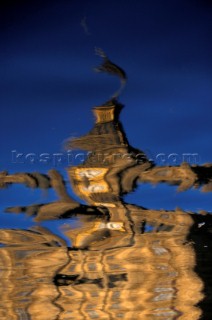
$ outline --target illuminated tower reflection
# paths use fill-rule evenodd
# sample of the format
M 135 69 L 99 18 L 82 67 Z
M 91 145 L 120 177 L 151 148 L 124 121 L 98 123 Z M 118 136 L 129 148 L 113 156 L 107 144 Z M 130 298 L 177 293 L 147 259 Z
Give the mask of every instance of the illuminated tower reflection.
M 0 237 L 2 245 L 0 258 L 1 280 L 1 319 L 30 319 L 37 320 L 56 319 L 61 320 L 80 319 L 130 319 L 159 319 L 163 320 L 180 319 L 200 319 L 202 311 L 197 305 L 204 297 L 204 283 L 195 271 L 196 265 L 195 245 L 190 241 L 200 228 L 203 220 L 210 222 L 210 216 L 197 216 L 178 209 L 174 211 L 158 210 L 150 210 L 134 205 L 125 203 L 123 199 L 125 194 L 133 190 L 137 181 L 144 177 L 152 176 L 150 170 L 158 170 L 153 163 L 149 161 L 143 152 L 130 146 L 119 119 L 119 114 L 122 107 L 115 99 L 102 106 L 94 108 L 96 122 L 93 128 L 87 135 L 69 142 L 69 147 L 90 151 L 89 156 L 83 164 L 68 168 L 68 172 L 73 190 L 86 204 L 82 205 L 69 197 L 65 190 L 60 176 L 52 170 L 49 184 L 57 190 L 60 198 L 56 203 L 27 208 L 10 208 L 7 212 L 30 212 L 36 215 L 37 220 L 68 218 L 74 215 L 78 217 L 78 224 L 76 228 L 63 227 L 63 234 L 70 239 L 72 246 L 68 247 L 63 239 L 40 227 L 29 230 L 0 230 Z M 207 228 L 205 234 L 209 234 Z

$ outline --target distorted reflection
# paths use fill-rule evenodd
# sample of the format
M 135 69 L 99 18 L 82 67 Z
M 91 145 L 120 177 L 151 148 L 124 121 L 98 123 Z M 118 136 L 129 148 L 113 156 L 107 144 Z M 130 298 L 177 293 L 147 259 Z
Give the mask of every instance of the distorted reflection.
M 198 215 L 185 212 L 180 209 L 173 211 L 147 209 L 124 202 L 123 195 L 133 190 L 138 182 L 165 182 L 179 185 L 180 190 L 203 185 L 210 191 L 211 187 L 211 166 L 200 167 L 184 164 L 178 167 L 158 167 L 148 159 L 144 153 L 130 145 L 119 119 L 119 113 L 123 107 L 115 100 L 111 100 L 104 105 L 94 108 L 96 122 L 92 130 L 85 136 L 69 141 L 67 147 L 90 151 L 85 163 L 67 169 L 73 190 L 86 204 L 80 204 L 68 195 L 63 179 L 57 171 L 51 170 L 47 175 L 23 173 L 11 176 L 2 171 L 0 181 L 2 186 L 17 182 L 25 183 L 29 186 L 52 187 L 56 190 L 59 200 L 53 203 L 20 207 L 11 207 L 7 209 L 8 213 L 24 212 L 35 217 L 34 221 L 78 217 L 78 225 L 74 228 L 63 226 L 63 235 L 71 240 L 71 246 L 67 246 L 66 241 L 45 228 L 37 226 L 29 230 L 0 229 L 1 252 L 0 259 L 1 281 L 1 299 L 0 318 L 13 320 L 22 319 L 44 320 L 97 319 L 167 319 L 209 319 L 211 314 L 209 308 L 211 289 L 210 271 L 211 229 L 211 219 L 208 213 Z

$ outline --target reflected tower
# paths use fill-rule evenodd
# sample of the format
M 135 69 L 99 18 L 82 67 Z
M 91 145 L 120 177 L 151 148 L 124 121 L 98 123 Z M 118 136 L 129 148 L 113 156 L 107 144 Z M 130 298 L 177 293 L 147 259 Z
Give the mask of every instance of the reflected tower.
M 200 216 L 177 209 L 173 211 L 148 209 L 124 202 L 124 195 L 134 190 L 139 182 L 165 182 L 179 185 L 182 191 L 194 186 L 198 186 L 204 183 L 209 191 L 211 187 L 211 166 L 190 167 L 187 163 L 177 167 L 159 167 L 152 163 L 143 152 L 131 146 L 119 119 L 119 115 L 123 107 L 118 101 L 116 96 L 101 106 L 92 109 L 97 120 L 89 133 L 79 138 L 69 141 L 68 147 L 88 151 L 88 156 L 84 163 L 67 169 L 73 191 L 84 203 L 79 203 L 68 195 L 64 182 L 60 174 L 53 169 L 46 175 L 38 173 L 25 173 L 9 175 L 5 172 L 0 173 L 0 186 L 6 186 L 12 183 L 25 183 L 28 187 L 42 186 L 55 189 L 58 195 L 58 201 L 46 204 L 38 204 L 27 207 L 10 207 L 7 214 L 24 212 L 35 217 L 37 223 L 45 220 L 70 219 L 74 216 L 78 218 L 78 226 L 64 225 L 62 229 L 64 238 L 70 240 L 68 245 L 65 240 L 46 229 L 37 226 L 28 230 L 0 229 L 1 248 L 0 263 L 2 285 L 0 291 L 2 299 L 0 313 L 2 320 L 8 320 L 8 314 L 11 320 L 23 319 L 44 320 L 48 319 L 69 320 L 99 319 L 103 320 L 120 319 L 132 320 L 137 319 L 181 320 L 200 319 L 202 312 L 198 305 L 204 297 L 203 291 L 204 287 L 202 279 L 198 275 L 203 268 L 197 265 L 194 238 L 201 242 L 202 234 L 197 232 L 202 227 L 207 241 L 211 231 L 203 226 L 211 222 L 210 215 Z M 104 56 L 103 70 L 118 73 L 122 80 L 126 81 L 126 74 Z

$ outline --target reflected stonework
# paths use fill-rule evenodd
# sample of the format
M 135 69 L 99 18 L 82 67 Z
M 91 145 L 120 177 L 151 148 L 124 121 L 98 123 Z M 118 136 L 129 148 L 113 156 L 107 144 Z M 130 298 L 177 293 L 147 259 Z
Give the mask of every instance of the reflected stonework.
M 24 183 L 31 187 L 52 188 L 58 193 L 59 200 L 53 203 L 20 207 L 11 207 L 7 209 L 8 213 L 24 212 L 35 217 L 35 221 L 76 217 L 78 221 L 77 227 L 63 226 L 63 233 L 71 242 L 71 248 L 63 239 L 44 228 L 38 227 L 28 230 L 16 230 L 10 229 L 0 230 L 1 253 L 0 258 L 1 282 L 1 300 L 0 319 L 30 319 L 34 320 L 105 319 L 164 319 L 210 319 L 211 315 L 209 308 L 211 289 L 210 273 L 211 225 L 211 214 L 192 214 L 179 209 L 172 211 L 147 209 L 123 202 L 124 195 L 134 189 L 137 183 L 146 182 L 157 183 L 162 182 L 179 185 L 179 190 L 203 186 L 203 191 L 211 191 L 212 177 L 212 166 L 190 166 L 185 163 L 177 167 L 158 167 L 148 159 L 144 153 L 130 145 L 119 119 L 119 113 L 123 107 L 114 99 L 102 106 L 94 108 L 96 122 L 93 128 L 87 135 L 69 142 L 67 147 L 90 151 L 88 158 L 83 164 L 68 169 L 72 189 L 86 204 L 81 204 L 70 197 L 66 190 L 64 181 L 57 171 L 52 170 L 46 175 L 25 173 L 13 175 L 2 172 L 0 178 L 1 187 L 14 183 Z M 199 263 L 200 254 L 204 258 L 207 268 Z M 206 242 L 208 247 L 206 252 L 204 245 Z M 203 275 L 207 270 L 208 276 Z

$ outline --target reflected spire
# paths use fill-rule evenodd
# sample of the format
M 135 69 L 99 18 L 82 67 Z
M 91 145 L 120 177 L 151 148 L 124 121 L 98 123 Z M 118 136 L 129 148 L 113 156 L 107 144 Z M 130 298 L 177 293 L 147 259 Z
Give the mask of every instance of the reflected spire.
M 111 62 L 105 53 L 101 48 L 95 48 L 95 50 L 96 54 L 100 56 L 103 60 L 102 64 L 94 69 L 97 72 L 104 72 L 108 73 L 112 75 L 118 76 L 121 82 L 121 86 L 120 87 L 112 96 L 112 98 L 118 98 L 119 94 L 120 95 L 126 84 L 127 78 L 125 71 L 123 69 L 112 62 Z
M 149 182 L 153 183 L 164 182 L 179 185 L 180 191 L 205 184 L 207 191 L 211 191 L 211 165 L 190 167 L 187 163 L 177 167 L 158 167 L 148 159 L 144 152 L 131 146 L 119 118 L 123 106 L 114 98 L 103 104 L 92 109 L 96 119 L 91 130 L 86 135 L 69 141 L 68 148 L 85 150 L 89 152 L 87 157 L 83 163 L 67 169 L 73 191 L 84 203 L 78 202 L 68 194 L 64 180 L 57 170 L 50 170 L 47 175 L 36 173 L 22 173 L 10 175 L 6 171 L 0 172 L 0 186 L 5 187 L 12 183 L 25 183 L 27 187 L 53 188 L 59 198 L 55 202 L 8 208 L 7 213 L 24 213 L 35 216 L 35 221 L 66 219 L 60 229 L 64 239 L 44 228 L 34 227 L 28 230 L 16 229 L 0 229 L 0 267 L 2 271 L 2 285 L 0 291 L 3 308 L 0 311 L 1 320 L 10 318 L 15 320 L 19 317 L 36 320 L 56 319 L 60 320 L 109 319 L 190 319 L 199 320 L 203 311 L 197 306 L 204 297 L 203 288 L 208 285 L 202 281 L 205 268 L 200 264 L 196 267 L 197 259 L 205 248 L 204 243 L 211 244 L 211 218 L 210 214 L 198 215 L 178 209 L 173 211 L 148 209 L 124 202 L 123 196 L 135 189 L 136 183 Z M 101 70 L 117 75 L 125 82 L 126 76 L 122 70 L 111 62 L 101 50 L 100 53 L 104 60 Z M 205 254 L 208 262 L 211 246 Z M 77 224 L 73 227 L 73 215 L 77 220 Z

